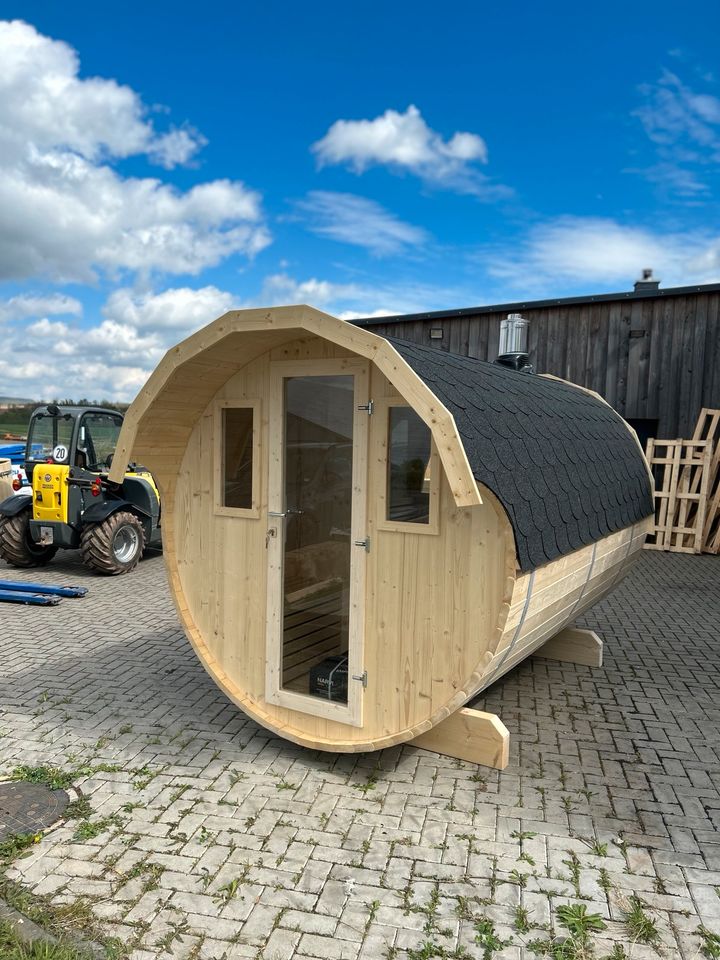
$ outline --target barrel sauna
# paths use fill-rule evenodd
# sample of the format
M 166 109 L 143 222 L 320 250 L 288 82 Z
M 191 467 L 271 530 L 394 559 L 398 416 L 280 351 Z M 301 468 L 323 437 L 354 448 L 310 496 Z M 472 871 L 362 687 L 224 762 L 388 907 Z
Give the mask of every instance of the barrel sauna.
M 110 479 L 120 481 L 130 459 L 150 467 L 161 490 L 164 551 L 171 588 L 188 637 L 207 671 L 232 700 L 258 723 L 298 744 L 327 751 L 368 751 L 412 740 L 425 734 L 553 637 L 614 586 L 639 554 L 653 514 L 651 478 L 634 432 L 598 395 L 565 382 L 373 334 L 305 305 L 229 312 L 167 352 L 126 415 Z

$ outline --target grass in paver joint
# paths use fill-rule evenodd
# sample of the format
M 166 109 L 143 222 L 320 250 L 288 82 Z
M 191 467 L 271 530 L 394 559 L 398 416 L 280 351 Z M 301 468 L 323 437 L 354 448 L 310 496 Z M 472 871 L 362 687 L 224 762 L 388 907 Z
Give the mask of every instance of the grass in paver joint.
M 710 960 L 720 960 L 720 935 L 712 932 L 703 926 L 699 926 L 697 933 L 701 940 L 700 954 Z
M 26 944 L 18 939 L 12 926 L 4 921 L 0 920 L 0 957 L 4 960 L 87 960 L 87 953 L 81 953 L 75 947 L 61 943 L 56 945 L 38 942 L 31 944 Z
M 11 775 L 11 780 L 22 781 L 38 784 L 46 784 L 50 790 L 65 789 L 71 786 L 77 775 L 72 772 L 64 771 L 58 768 L 46 766 L 29 766 L 23 765 L 14 769 Z
M 122 822 L 116 814 L 97 821 L 83 820 L 77 828 L 73 836 L 73 840 L 81 841 L 93 839 L 112 827 L 119 828 L 123 826 Z
M 73 820 L 77 819 L 82 820 L 89 818 L 92 813 L 92 809 L 89 801 L 85 796 L 69 803 L 64 813 L 65 820 Z
M 376 789 L 377 779 L 376 774 L 371 774 L 364 783 L 358 784 L 353 784 L 354 789 L 366 794 L 370 791 Z
M 99 926 L 88 900 L 81 897 L 68 904 L 52 903 L 49 898 L 29 892 L 19 884 L 7 878 L 6 871 L 10 864 L 27 853 L 30 848 L 42 839 L 42 833 L 11 836 L 0 843 L 0 899 L 58 939 L 58 946 L 37 943 L 31 947 L 22 944 L 12 933 L 12 927 L 0 921 L 0 957 L 4 960 L 84 960 L 88 953 L 82 953 L 72 944 L 66 942 L 68 936 L 101 942 L 105 948 L 108 960 L 115 960 L 127 956 L 127 951 L 118 940 L 104 938 L 99 931 Z M 20 766 L 13 771 L 12 779 L 45 784 L 51 789 L 66 789 L 79 774 L 75 771 L 65 771 L 49 766 Z M 80 818 L 83 826 L 90 811 L 90 805 L 82 798 L 67 806 L 71 817 Z
M 558 906 L 556 913 L 558 924 L 569 932 L 570 937 L 547 940 L 534 940 L 525 945 L 528 950 L 537 956 L 548 957 L 552 960 L 587 960 L 595 956 L 591 938 L 592 934 L 604 930 L 607 926 L 599 914 L 589 914 L 584 903 Z
M 576 940 L 587 941 L 591 933 L 606 929 L 606 924 L 599 914 L 588 914 L 585 904 L 562 905 L 556 909 L 556 914 L 559 924 L 569 931 Z
M 441 945 L 436 944 L 430 941 L 427 941 L 418 948 L 406 951 L 407 960 L 472 960 L 471 956 L 464 947 L 460 946 L 456 949 L 452 951 Z M 391 948 L 385 956 L 388 958 L 397 956 L 396 948 Z
M 659 940 L 659 932 L 655 922 L 645 911 L 646 904 L 637 896 L 631 896 L 629 900 L 629 909 L 625 911 L 625 925 L 633 940 L 650 945 L 656 944 Z
M 38 953 L 28 955 L 34 960 L 36 956 L 45 960 L 73 960 L 77 957 L 86 960 L 87 954 L 82 954 L 66 942 L 70 936 L 102 943 L 105 948 L 108 960 L 120 960 L 129 954 L 121 942 L 113 938 L 104 938 L 100 931 L 98 922 L 92 911 L 90 901 L 86 898 L 79 898 L 70 903 L 62 904 L 53 904 L 48 897 L 31 893 L 16 882 L 8 880 L 0 875 L 0 899 L 61 941 L 65 946 L 65 950 L 76 951 L 58 955 Z M 24 959 L 24 955 L 20 952 L 19 957 Z M 0 954 L 4 960 L 6 955 Z
M 629 956 L 622 945 L 618 944 L 615 944 L 610 954 L 607 955 L 603 960 L 629 960 Z
M 608 853 L 608 847 L 607 843 L 602 843 L 596 840 L 591 844 L 592 853 L 596 856 L 602 857 L 606 857 Z
M 511 838 L 519 840 L 521 842 L 527 839 L 532 839 L 536 837 L 538 833 L 531 831 L 513 831 L 510 835 Z
M 580 861 L 576 854 L 572 851 L 568 851 L 568 859 L 562 861 L 563 864 L 569 868 L 569 878 L 574 888 L 576 897 L 581 898 L 580 886 L 581 866 Z
M 0 866 L 4 867 L 8 865 L 14 860 L 23 855 L 30 847 L 39 842 L 43 834 L 18 834 L 6 838 L 0 842 Z
M 475 943 L 483 949 L 482 956 L 483 960 L 491 960 L 495 952 L 503 949 L 512 943 L 512 938 L 504 940 L 497 935 L 494 924 L 487 916 L 482 916 L 475 923 Z

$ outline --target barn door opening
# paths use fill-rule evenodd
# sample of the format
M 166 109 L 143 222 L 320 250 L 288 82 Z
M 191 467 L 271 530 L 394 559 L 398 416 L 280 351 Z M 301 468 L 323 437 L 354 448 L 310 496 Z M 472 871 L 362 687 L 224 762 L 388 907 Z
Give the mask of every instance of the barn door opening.
M 268 533 L 268 565 L 267 699 L 272 702 L 321 717 L 356 725 L 362 723 L 364 578 L 367 549 L 365 543 L 368 388 L 367 364 L 361 361 L 335 361 L 277 362 L 272 367 Z

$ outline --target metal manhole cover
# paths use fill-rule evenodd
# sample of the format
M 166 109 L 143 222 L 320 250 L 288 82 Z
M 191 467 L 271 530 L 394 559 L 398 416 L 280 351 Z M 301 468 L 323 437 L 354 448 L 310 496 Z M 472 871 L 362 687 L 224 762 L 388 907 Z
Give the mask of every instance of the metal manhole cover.
M 61 818 L 69 802 L 69 797 L 64 790 L 50 790 L 46 785 L 21 782 L 0 783 L 0 840 L 19 834 L 36 833 L 52 825 Z

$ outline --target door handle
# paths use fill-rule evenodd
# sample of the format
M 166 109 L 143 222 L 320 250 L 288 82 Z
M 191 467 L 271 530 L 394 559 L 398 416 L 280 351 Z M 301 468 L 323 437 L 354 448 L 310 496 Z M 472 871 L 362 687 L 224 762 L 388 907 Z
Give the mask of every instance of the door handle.
M 290 516 L 297 516 L 301 515 L 305 512 L 301 509 L 288 508 L 285 512 L 277 511 L 268 511 L 268 517 L 283 518 Z
M 284 518 L 288 515 L 287 514 L 286 512 L 272 511 L 268 511 L 268 516 L 271 517 L 280 518 Z

